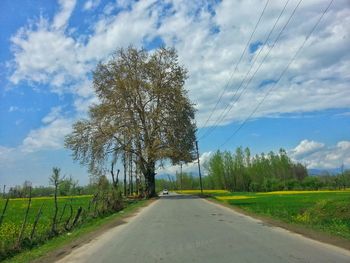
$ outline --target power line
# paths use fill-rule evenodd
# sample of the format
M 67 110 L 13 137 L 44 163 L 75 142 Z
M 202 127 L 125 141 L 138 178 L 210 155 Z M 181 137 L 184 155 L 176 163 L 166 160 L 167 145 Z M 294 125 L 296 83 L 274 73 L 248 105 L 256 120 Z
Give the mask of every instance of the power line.
M 245 86 L 240 94 L 235 98 L 235 97 L 240 89 L 247 78 L 256 61 L 256 58 L 254 61 L 251 65 L 243 80 L 241 82 L 238 88 L 236 93 L 231 97 L 232 100 L 235 99 L 231 104 L 232 105 L 228 104 L 219 118 L 217 122 L 217 124 L 224 120 L 224 119 L 231 110 L 233 106 L 239 99 L 243 93 L 247 88 L 251 81 L 255 76 L 274 47 L 284 31 L 291 20 L 302 1 L 303 0 L 300 0 L 289 17 L 287 21 L 282 28 L 275 40 L 273 44 L 269 49 L 262 60 L 257 68 L 246 83 Z M 272 32 L 271 30 L 268 37 L 266 40 L 264 46 L 267 42 Z M 287 5 L 285 5 L 281 13 L 284 12 L 286 6 Z M 262 50 L 261 48 L 258 54 L 259 56 Z M 287 0 L 286 4 L 289 2 Z M 226 109 L 228 111 L 225 113 Z M 278 21 L 280 17 L 281 16 L 279 16 Z M 274 26 L 272 30 L 273 30 L 275 26 Z M 276 22 L 278 22 L 277 19 Z
M 210 132 L 207 133 L 207 135 L 214 131 L 218 126 L 219 123 L 224 120 L 224 119 L 231 110 L 235 104 L 239 99 L 247 88 L 250 83 L 262 66 L 266 59 L 269 55 L 284 31 L 290 22 L 299 6 L 303 0 L 299 0 L 288 19 L 280 31 L 272 45 L 267 52 L 254 72 L 246 83 L 241 92 L 235 99 L 235 97 L 240 89 L 247 78 L 256 61 L 256 59 L 254 62 L 250 67 L 244 78 L 241 82 L 238 88 L 235 93 L 231 98 L 230 100 L 233 100 L 233 102 L 226 105 L 225 109 L 224 109 L 212 128 Z M 266 44 L 271 34 L 273 30 L 271 30 L 267 39 Z M 285 6 L 280 15 L 284 12 L 286 5 Z M 202 136 L 201 139 L 204 137 L 206 136 Z M 286 4 L 288 3 L 287 1 Z M 260 51 L 262 50 L 261 48 Z
M 277 84 L 281 79 L 290 66 L 294 61 L 296 57 L 297 57 L 307 41 L 315 30 L 321 21 L 322 19 L 329 9 L 334 0 L 331 0 L 319 18 L 316 23 L 307 36 L 304 40 L 303 42 L 282 72 L 281 73 L 277 81 L 268 89 L 263 98 L 253 110 L 251 113 L 241 124 L 219 147 L 220 148 L 225 145 L 228 141 L 230 141 L 235 134 L 243 127 L 256 112 L 259 108 L 264 102 L 272 90 Z
M 253 36 L 255 33 L 258 26 L 259 25 L 263 15 L 264 15 L 265 11 L 270 0 L 267 0 L 264 7 L 256 24 L 252 32 L 238 61 L 235 66 L 234 70 L 231 74 L 228 81 L 226 83 L 215 105 L 205 123 L 204 126 L 205 127 L 211 118 L 213 114 L 221 100 L 224 94 L 229 86 L 229 82 L 230 83 L 232 79 L 234 74 L 235 74 L 242 59 L 251 41 Z

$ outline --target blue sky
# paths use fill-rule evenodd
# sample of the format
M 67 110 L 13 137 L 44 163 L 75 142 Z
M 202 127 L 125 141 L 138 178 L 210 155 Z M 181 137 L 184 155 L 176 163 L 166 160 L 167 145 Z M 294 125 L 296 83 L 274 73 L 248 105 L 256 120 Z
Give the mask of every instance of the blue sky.
M 177 48 L 180 62 L 188 69 L 189 77 L 186 83 L 190 98 L 196 105 L 199 143 L 203 161 L 207 160 L 212 152 L 218 150 L 233 150 L 236 146 L 250 147 L 255 154 L 285 148 L 294 160 L 303 162 L 310 168 L 326 169 L 338 167 L 343 163 L 350 168 L 350 34 L 348 26 L 350 22 L 350 6 L 347 0 L 334 1 L 303 48 L 278 83 L 277 78 L 308 35 L 329 2 L 325 0 L 303 1 L 274 46 L 273 43 L 297 4 L 295 0 L 289 1 L 283 13 L 284 1 L 270 1 L 255 32 L 251 35 L 266 2 L 257 0 L 241 1 L 189 1 L 183 0 L 155 1 L 151 0 L 141 1 L 68 1 L 25 1 L 3 0 L 0 5 L 0 184 L 14 185 L 30 179 L 35 185 L 46 184 L 53 165 L 61 167 L 64 174 L 71 175 L 83 184 L 87 183 L 89 178 L 85 168 L 72 161 L 69 151 L 63 148 L 63 137 L 70 132 L 72 123 L 76 120 L 85 116 L 89 105 L 97 102 L 91 84 L 91 72 L 99 61 L 105 61 L 116 48 L 132 45 L 152 50 L 163 44 Z M 249 121 L 228 141 L 231 135 L 250 114 L 271 88 L 270 93 Z M 174 173 L 178 167 L 167 166 L 158 173 Z M 185 167 L 189 172 L 195 168 L 194 163 Z M 276 26 L 267 39 L 269 32 L 277 20 Z M 215 106 L 222 91 L 223 95 L 217 107 Z

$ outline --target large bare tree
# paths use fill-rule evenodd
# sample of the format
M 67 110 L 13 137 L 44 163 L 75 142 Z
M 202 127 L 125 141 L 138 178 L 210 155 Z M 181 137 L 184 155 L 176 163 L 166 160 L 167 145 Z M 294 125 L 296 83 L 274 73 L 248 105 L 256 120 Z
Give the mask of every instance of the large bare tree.
M 73 158 L 89 165 L 91 170 L 95 170 L 100 168 L 117 155 L 125 152 L 135 155 L 134 161 L 144 176 L 146 193 L 149 198 L 155 195 L 155 166 L 160 164 L 165 160 L 169 160 L 174 164 L 184 161 L 192 161 L 194 157 L 194 144 L 196 127 L 194 121 L 195 110 L 188 97 L 184 87 L 187 72 L 185 68 L 179 64 L 175 49 L 161 48 L 151 52 L 130 47 L 126 49 L 119 49 L 108 62 L 98 64 L 93 76 L 93 87 L 99 99 L 99 103 L 90 107 L 88 118 L 76 122 L 73 127 L 73 132 L 66 137 L 65 145 L 73 151 Z

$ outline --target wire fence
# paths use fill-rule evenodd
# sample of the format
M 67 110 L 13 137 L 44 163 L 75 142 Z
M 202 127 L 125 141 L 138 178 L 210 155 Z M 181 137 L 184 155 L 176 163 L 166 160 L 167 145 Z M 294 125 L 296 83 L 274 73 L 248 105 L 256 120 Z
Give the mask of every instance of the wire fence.
M 30 194 L 27 198 L 15 198 L 17 199 L 3 198 L 0 199 L 0 261 L 12 256 L 17 253 L 26 248 L 31 248 L 43 243 L 56 236 L 69 233 L 79 226 L 98 217 L 103 217 L 115 212 L 122 210 L 125 206 L 127 200 L 122 198 L 120 192 L 116 191 L 108 191 L 110 192 L 100 193 L 95 195 L 81 196 L 59 197 L 57 200 L 57 211 L 55 201 L 53 197 L 49 197 L 31 198 Z

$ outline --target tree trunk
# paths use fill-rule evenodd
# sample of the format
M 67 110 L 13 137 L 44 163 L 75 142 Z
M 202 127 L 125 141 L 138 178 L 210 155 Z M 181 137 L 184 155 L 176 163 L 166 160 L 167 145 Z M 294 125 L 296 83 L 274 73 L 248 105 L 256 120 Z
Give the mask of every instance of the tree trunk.
M 57 220 L 58 206 L 57 199 L 58 185 L 58 181 L 55 181 L 55 185 L 54 200 L 55 208 L 52 224 L 51 231 L 51 235 L 56 235 L 57 233 Z
M 132 178 L 132 155 L 130 152 L 128 155 L 128 177 L 129 175 L 128 192 L 129 196 L 132 196 L 133 195 Z
M 124 196 L 127 196 L 127 173 L 126 169 L 127 165 L 126 164 L 127 160 L 126 159 L 126 154 L 124 150 L 123 156 L 123 160 L 124 174 Z
M 155 162 L 150 162 L 147 166 L 147 168 L 144 174 L 145 180 L 145 185 L 146 189 L 145 193 L 147 198 L 151 198 L 157 196 L 155 189 Z

